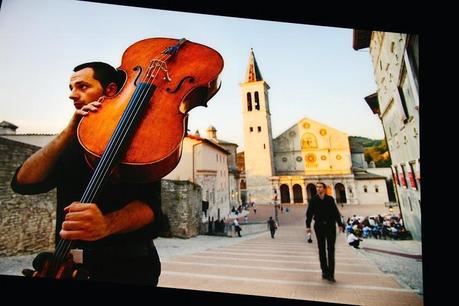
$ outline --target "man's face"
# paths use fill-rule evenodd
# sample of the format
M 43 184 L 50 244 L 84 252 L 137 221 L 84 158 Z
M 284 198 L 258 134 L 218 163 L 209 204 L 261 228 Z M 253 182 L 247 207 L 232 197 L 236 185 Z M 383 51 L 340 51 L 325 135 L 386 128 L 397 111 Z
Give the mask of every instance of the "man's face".
M 316 184 L 317 193 L 322 194 L 325 192 L 325 189 L 323 185 L 321 184 Z
M 99 81 L 93 78 L 94 70 L 88 67 L 73 73 L 70 79 L 69 87 L 71 91 L 69 98 L 74 101 L 74 105 L 76 109 L 81 109 L 85 105 L 89 103 L 97 100 L 103 95 L 104 91 L 102 86 Z

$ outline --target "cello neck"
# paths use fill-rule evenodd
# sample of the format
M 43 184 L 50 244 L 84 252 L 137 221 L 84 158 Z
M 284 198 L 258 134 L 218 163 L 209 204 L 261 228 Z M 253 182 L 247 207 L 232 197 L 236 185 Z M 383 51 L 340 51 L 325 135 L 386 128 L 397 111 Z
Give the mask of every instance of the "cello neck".
M 165 51 L 164 49 L 163 54 L 168 54 L 172 55 L 176 54 L 181 46 L 182 45 L 188 40 L 184 38 L 183 38 L 179 40 L 176 45 L 165 48 Z

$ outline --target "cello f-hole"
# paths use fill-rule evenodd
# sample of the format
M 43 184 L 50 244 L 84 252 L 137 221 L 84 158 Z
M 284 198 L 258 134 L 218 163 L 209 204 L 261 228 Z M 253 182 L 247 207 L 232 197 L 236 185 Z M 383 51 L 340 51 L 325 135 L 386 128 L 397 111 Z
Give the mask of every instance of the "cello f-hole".
M 172 90 L 169 88 L 166 89 L 167 92 L 173 94 L 171 93 L 176 93 L 180 88 L 182 85 L 184 81 L 188 79 L 190 83 L 193 83 L 194 82 L 194 78 L 190 76 L 187 76 L 183 78 L 179 83 L 176 88 Z
M 138 71 L 138 73 L 135 80 L 134 81 L 134 85 L 137 86 L 137 82 L 142 72 L 142 67 L 140 66 L 136 66 L 132 69 L 135 71 Z

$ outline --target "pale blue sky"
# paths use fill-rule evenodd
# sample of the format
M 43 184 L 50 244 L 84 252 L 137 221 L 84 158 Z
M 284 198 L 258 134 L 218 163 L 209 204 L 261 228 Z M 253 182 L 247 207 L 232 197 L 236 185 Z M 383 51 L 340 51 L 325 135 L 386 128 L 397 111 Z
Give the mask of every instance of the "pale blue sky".
M 65 0 L 4 0 L 0 12 L 0 94 L 0 121 L 5 120 L 19 126 L 18 133 L 57 133 L 65 126 L 73 111 L 73 105 L 69 99 L 68 80 L 74 66 L 87 61 L 105 61 L 116 67 L 120 66 L 122 54 L 128 46 L 142 39 L 156 37 L 186 38 L 191 41 L 203 44 L 215 49 L 224 57 L 225 65 L 221 75 L 222 89 L 210 100 L 207 108 L 199 107 L 190 112 L 189 128 L 193 133 L 197 128 L 203 136 L 209 124 L 216 127 L 218 138 L 237 143 L 243 150 L 243 142 L 241 96 L 239 83 L 243 82 L 249 57 L 250 47 L 254 49 L 256 58 L 263 77 L 271 87 L 269 91 L 273 136 L 278 135 L 305 116 L 352 135 L 382 139 L 384 135 L 379 119 L 370 110 L 363 98 L 376 90 L 370 56 L 366 49 L 357 52 L 352 49 L 352 29 L 285 23 L 177 12 Z

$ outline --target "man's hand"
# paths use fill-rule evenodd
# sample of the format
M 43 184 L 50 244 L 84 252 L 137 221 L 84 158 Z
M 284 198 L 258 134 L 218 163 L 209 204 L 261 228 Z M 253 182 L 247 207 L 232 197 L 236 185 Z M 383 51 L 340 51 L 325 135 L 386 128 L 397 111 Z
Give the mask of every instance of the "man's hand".
M 104 96 L 102 96 L 96 101 L 91 102 L 85 105 L 79 109 L 77 109 L 75 113 L 78 115 L 83 116 L 84 116 L 88 115 L 90 111 L 95 112 L 96 112 L 101 105 L 104 98 Z
M 307 233 L 305 234 L 310 234 L 311 233 L 311 229 L 310 228 L 306 228 L 305 232 Z
M 337 226 L 339 227 L 339 231 L 343 233 L 344 233 L 344 227 L 342 226 Z
M 91 112 L 95 112 L 100 108 L 105 97 L 103 96 L 96 101 L 91 102 L 79 108 L 78 107 L 78 106 L 67 127 L 66 130 L 71 132 L 71 134 L 75 132 L 82 117 L 86 116 Z
M 65 208 L 66 215 L 60 233 L 61 238 L 69 240 L 77 240 L 92 241 L 100 239 L 110 235 L 109 225 L 106 219 L 95 203 L 84 204 L 79 202 L 74 202 Z

